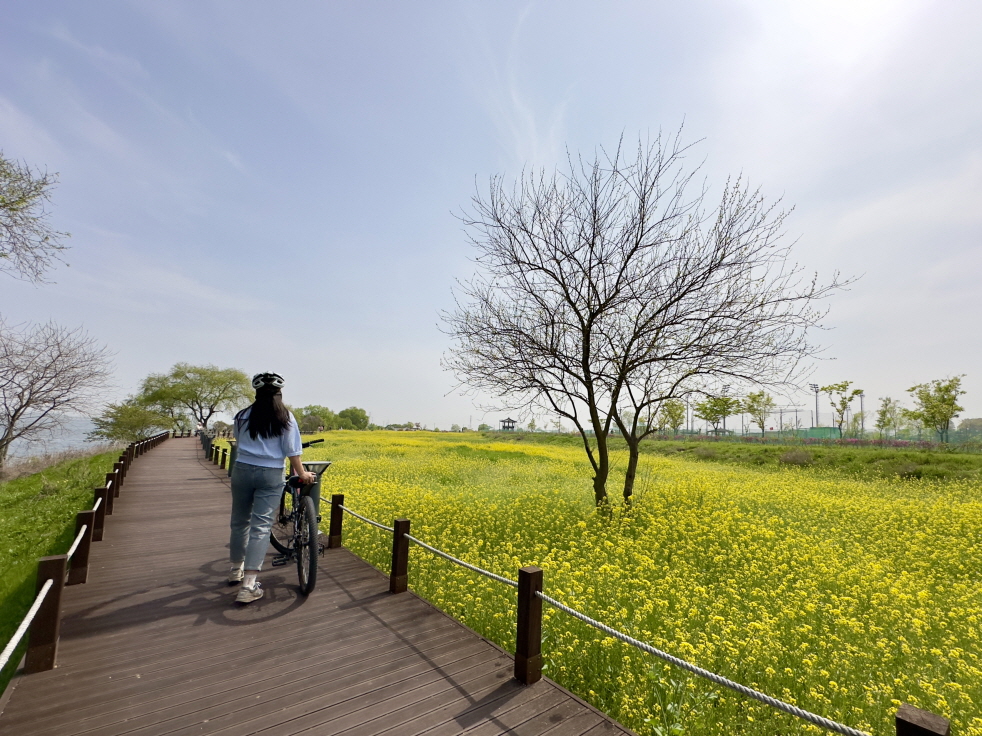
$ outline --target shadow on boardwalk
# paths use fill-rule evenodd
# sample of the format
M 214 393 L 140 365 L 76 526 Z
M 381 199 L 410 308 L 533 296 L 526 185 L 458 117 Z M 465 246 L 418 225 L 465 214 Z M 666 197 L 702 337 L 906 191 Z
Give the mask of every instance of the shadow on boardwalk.
M 88 584 L 66 588 L 58 666 L 53 671 L 14 678 L 0 717 L 0 736 L 66 734 L 162 736 L 166 734 L 370 735 L 547 734 L 555 736 L 631 733 L 546 679 L 527 688 L 512 680 L 513 658 L 411 594 L 389 595 L 386 577 L 344 549 L 328 550 L 320 562 L 317 590 L 307 599 L 298 594 L 294 567 L 269 568 L 261 575 L 266 597 L 245 607 L 234 603 L 236 588 L 225 585 L 229 496 L 225 473 L 202 461 L 195 439 L 171 439 L 141 458 L 133 469 L 107 523 L 104 541 L 93 546 Z

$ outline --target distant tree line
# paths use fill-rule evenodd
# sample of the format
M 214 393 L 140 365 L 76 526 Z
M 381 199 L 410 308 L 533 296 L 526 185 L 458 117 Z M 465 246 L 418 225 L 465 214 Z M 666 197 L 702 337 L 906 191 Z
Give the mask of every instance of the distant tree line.
M 249 405 L 255 397 L 248 374 L 234 368 L 219 368 L 213 365 L 197 366 L 182 362 L 174 365 L 168 373 L 152 373 L 143 380 L 137 393 L 117 403 L 109 403 L 101 414 L 92 418 L 95 427 L 88 439 L 121 442 L 139 441 L 162 431 L 186 431 L 200 428 L 207 431 L 218 413 L 234 412 Z M 303 433 L 342 429 L 363 430 L 369 428 L 369 419 L 366 411 L 357 407 L 350 407 L 336 413 L 324 406 L 311 405 L 292 410 Z M 213 429 L 227 429 L 231 426 L 224 422 L 214 422 Z
M 913 399 L 914 407 L 906 408 L 897 400 L 890 397 L 882 397 L 872 428 L 878 431 L 881 438 L 928 431 L 934 433 L 938 442 L 948 442 L 957 417 L 964 409 L 958 402 L 965 393 L 961 383 L 963 375 L 916 384 L 907 391 Z M 713 433 L 719 433 L 728 417 L 745 413 L 764 435 L 771 416 L 778 410 L 777 404 L 771 395 L 762 390 L 748 393 L 743 399 L 726 396 L 708 396 L 693 405 L 693 415 L 711 425 Z M 864 394 L 863 389 L 854 388 L 850 380 L 822 386 L 812 385 L 817 393 L 825 393 L 830 407 L 834 425 L 842 437 L 849 433 L 858 437 L 863 421 L 862 413 L 850 413 L 855 400 Z M 685 421 L 685 408 L 681 401 L 674 399 L 662 403 L 654 427 L 659 433 L 670 429 L 676 435 Z M 965 419 L 958 427 L 959 432 L 982 433 L 982 419 Z
M 366 430 L 370 427 L 369 416 L 365 410 L 354 406 L 342 410 L 336 413 L 326 407 L 317 405 L 310 405 L 301 408 L 292 410 L 297 419 L 302 432 L 310 432 L 340 430 Z

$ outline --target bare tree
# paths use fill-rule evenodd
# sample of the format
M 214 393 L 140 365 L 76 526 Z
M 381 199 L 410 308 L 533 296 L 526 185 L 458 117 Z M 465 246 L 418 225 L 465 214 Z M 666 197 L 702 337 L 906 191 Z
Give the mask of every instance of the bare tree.
M 59 253 L 67 248 L 60 243 L 68 234 L 55 230 L 50 226 L 45 206 L 50 200 L 50 193 L 57 181 L 57 175 L 30 169 L 27 165 L 5 159 L 0 151 L 0 271 L 37 283 L 43 281 L 44 272 L 60 259 Z
M 110 375 L 111 363 L 108 349 L 100 345 L 81 328 L 70 329 L 50 323 L 11 328 L 0 322 L 0 469 L 5 463 L 11 443 L 17 440 L 31 442 L 45 439 L 62 424 L 67 415 L 87 409 L 90 403 L 106 386 Z
M 706 188 L 690 193 L 694 173 L 683 166 L 687 149 L 678 135 L 639 146 L 632 162 L 626 160 L 621 147 L 590 162 L 572 160 L 564 174 L 524 176 L 509 192 L 500 177 L 492 179 L 488 195 L 475 195 L 471 212 L 463 217 L 477 252 L 478 273 L 458 290 L 456 310 L 442 316 L 456 343 L 445 363 L 464 385 L 495 398 L 499 408 L 541 408 L 570 420 L 579 432 L 594 473 L 594 501 L 604 504 L 610 467 L 608 435 L 616 423 L 631 451 L 624 486 L 625 501 L 632 496 L 640 440 L 657 428 L 657 411 L 665 401 L 695 393 L 708 393 L 707 385 L 724 379 L 768 385 L 790 381 L 801 360 L 815 351 L 804 335 L 822 318 L 814 303 L 839 286 L 836 279 L 822 287 L 813 279 L 800 283 L 800 269 L 787 263 L 789 246 L 783 244 L 781 228 L 786 215 L 739 179 L 726 185 L 719 206 L 705 212 Z

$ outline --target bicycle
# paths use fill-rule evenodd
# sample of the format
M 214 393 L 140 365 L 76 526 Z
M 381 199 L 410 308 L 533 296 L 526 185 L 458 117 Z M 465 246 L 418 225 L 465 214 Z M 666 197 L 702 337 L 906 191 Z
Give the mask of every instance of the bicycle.
M 328 461 L 309 461 L 303 463 L 304 469 L 315 474 L 318 480 L 311 484 L 301 484 L 298 476 L 288 476 L 285 482 L 279 510 L 270 532 L 270 542 L 280 554 L 271 561 L 274 567 L 283 566 L 295 559 L 297 563 L 300 592 L 306 596 L 313 590 L 316 582 L 317 560 L 323 549 L 318 540 L 320 517 L 318 513 L 320 477 L 332 463 Z M 325 441 L 321 439 L 302 444 L 303 448 Z

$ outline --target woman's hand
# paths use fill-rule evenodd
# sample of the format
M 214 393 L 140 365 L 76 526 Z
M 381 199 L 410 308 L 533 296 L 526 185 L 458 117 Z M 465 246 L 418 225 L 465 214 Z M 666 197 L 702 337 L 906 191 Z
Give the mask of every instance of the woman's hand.
M 308 471 L 303 467 L 301 457 L 302 456 L 290 456 L 289 459 L 292 473 L 300 478 L 300 481 L 304 484 L 311 484 L 315 483 L 317 478 L 316 474 Z

